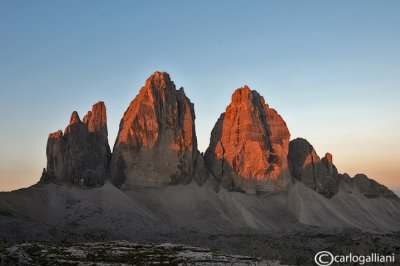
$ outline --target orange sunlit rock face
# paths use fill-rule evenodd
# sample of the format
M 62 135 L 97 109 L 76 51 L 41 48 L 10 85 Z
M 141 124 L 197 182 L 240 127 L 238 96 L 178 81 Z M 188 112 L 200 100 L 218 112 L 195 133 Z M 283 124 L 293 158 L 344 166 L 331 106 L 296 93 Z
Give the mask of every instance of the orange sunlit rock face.
M 104 102 L 97 102 L 84 118 L 82 123 L 77 112 L 72 113 L 70 121 L 63 134 L 61 130 L 49 135 L 46 152 L 47 156 L 47 167 L 43 172 L 41 182 L 64 182 L 89 186 L 93 186 L 102 185 L 107 176 L 107 171 L 111 154 L 108 142 L 106 108 Z
M 231 102 L 219 119 L 212 132 L 209 149 L 207 149 L 205 157 L 207 166 L 215 178 L 227 188 L 249 191 L 271 191 L 280 190 L 286 187 L 290 183 L 291 177 L 288 168 L 288 164 L 287 157 L 290 134 L 285 122 L 277 112 L 266 104 L 263 97 L 248 87 L 244 86 L 233 93 Z
M 83 123 L 87 124 L 88 130 L 88 132 L 95 132 L 107 138 L 108 133 L 107 130 L 107 121 L 106 108 L 104 103 L 103 102 L 99 102 L 92 107 L 92 110 L 87 113 L 83 119 Z
M 144 86 L 125 112 L 120 124 L 120 128 L 114 148 L 111 166 L 112 182 L 117 185 L 126 188 L 137 186 L 145 186 L 156 187 L 171 184 L 188 183 L 195 176 L 196 162 L 202 159 L 197 148 L 197 141 L 194 121 L 195 117 L 193 105 L 185 94 L 183 88 L 176 90 L 175 85 L 166 72 L 156 72 L 148 78 Z

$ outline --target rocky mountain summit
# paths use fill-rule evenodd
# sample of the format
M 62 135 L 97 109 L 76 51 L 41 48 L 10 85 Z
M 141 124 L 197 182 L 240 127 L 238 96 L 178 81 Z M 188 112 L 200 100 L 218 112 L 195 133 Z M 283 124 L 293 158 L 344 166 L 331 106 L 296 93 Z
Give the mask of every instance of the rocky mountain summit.
M 224 113 L 220 117 L 212 131 L 210 141 L 210 145 L 205 154 L 205 158 L 206 164 L 211 173 L 223 187 L 232 190 L 241 190 L 249 192 L 262 191 L 276 191 L 283 190 L 292 182 L 287 159 L 290 134 L 285 122 L 277 112 L 266 104 L 264 98 L 256 91 L 252 90 L 247 86 L 238 89 L 233 93 L 231 102 Z
M 40 182 L 44 183 L 53 182 L 66 182 L 77 185 L 94 186 L 102 185 L 107 177 L 108 168 L 111 155 L 110 149 L 108 143 L 108 138 L 106 108 L 104 102 L 97 102 L 87 114 L 81 122 L 77 112 L 73 112 L 69 124 L 64 131 L 64 133 L 60 130 L 56 132 L 49 134 L 46 151 L 47 159 L 47 167 L 43 172 Z
M 115 185 L 127 188 L 138 186 L 151 187 L 158 187 L 167 185 L 188 184 L 193 178 L 201 185 L 207 177 L 202 157 L 197 147 L 197 139 L 195 129 L 195 119 L 194 106 L 186 96 L 183 88 L 176 90 L 175 85 L 166 72 L 156 72 L 149 77 L 137 96 L 130 104 L 121 121 L 118 135 L 115 144 L 111 164 L 111 180 Z
M 332 155 L 329 153 L 321 160 L 311 144 L 306 139 L 298 138 L 290 141 L 288 158 L 290 163 L 291 171 L 293 177 L 324 196 L 329 198 L 336 194 L 338 190 L 339 178 L 337 170 L 333 163 Z
M 384 186 L 361 174 L 351 178 L 346 174 L 340 174 L 333 163 L 332 154 L 326 153 L 325 157 L 320 158 L 313 147 L 306 139 L 298 138 L 290 141 L 290 132 L 285 122 L 279 114 L 267 104 L 261 95 L 247 86 L 238 89 L 233 93 L 231 102 L 218 120 L 211 133 L 210 144 L 204 156 L 198 151 L 195 127 L 195 115 L 194 106 L 185 94 L 183 88 L 177 89 L 167 72 L 156 72 L 147 79 L 145 84 L 124 113 L 112 154 L 108 145 L 106 108 L 103 102 L 96 103 L 81 121 L 77 112 L 73 112 L 70 121 L 64 133 L 60 130 L 49 135 L 46 152 L 47 156 L 47 166 L 41 177 L 40 183 L 66 183 L 91 187 L 102 185 L 107 178 L 116 186 L 123 189 L 134 189 L 138 187 L 163 187 L 171 185 L 188 184 L 194 180 L 199 186 L 209 181 L 217 192 L 220 187 L 230 191 L 253 192 L 277 192 L 287 189 L 296 180 L 327 198 L 332 198 L 339 192 L 342 183 L 358 189 L 365 197 L 398 197 Z

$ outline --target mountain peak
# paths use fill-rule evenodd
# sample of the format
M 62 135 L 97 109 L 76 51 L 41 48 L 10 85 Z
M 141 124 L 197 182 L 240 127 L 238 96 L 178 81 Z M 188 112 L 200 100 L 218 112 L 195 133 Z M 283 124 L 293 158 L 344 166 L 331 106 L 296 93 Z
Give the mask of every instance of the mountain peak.
M 167 72 L 163 71 L 155 71 L 151 76 L 151 77 L 158 78 L 162 78 L 162 79 L 166 78 L 170 79 L 170 75 Z
M 338 190 L 338 174 L 336 168 L 332 162 L 332 155 L 327 152 L 326 157 L 320 159 L 320 158 L 312 145 L 304 138 L 297 138 L 289 142 L 289 151 L 288 158 L 290 163 L 292 176 L 314 190 L 328 198 L 329 198 L 336 194 Z
M 325 158 L 328 164 L 332 165 L 333 163 L 333 155 L 330 153 L 328 152 L 326 153 L 324 158 Z
M 259 104 L 261 105 L 265 105 L 265 101 L 263 97 L 255 90 L 251 90 L 249 86 L 245 85 L 243 87 L 236 89 L 232 95 L 232 99 L 231 104 L 233 106 L 250 106 Z
M 77 112 L 75 111 L 74 111 L 71 116 L 70 121 L 70 125 L 73 124 L 81 122 L 80 118 Z
M 229 189 L 237 189 L 251 192 L 256 191 L 275 191 L 283 189 L 291 182 L 287 158 L 290 134 L 285 122 L 277 112 L 264 103 L 264 99 L 257 91 L 251 90 L 247 85 L 234 91 L 232 95 L 232 101 L 227 107 L 225 112 L 221 116 L 214 128 L 211 135 L 210 144 L 205 156 L 207 165 L 214 176 L 222 185 Z
M 248 98 L 252 97 L 252 95 L 253 91 L 246 85 L 244 85 L 244 86 L 237 89 L 233 92 L 232 97 L 232 102 L 235 102 L 243 98 Z
M 105 106 L 103 102 L 99 102 L 93 106 L 92 110 L 84 118 L 82 123 L 76 110 L 71 115 L 70 123 L 65 130 L 63 135 L 61 130 L 50 134 L 48 139 L 46 151 L 47 159 L 47 167 L 42 176 L 41 181 L 45 183 L 50 182 L 65 182 L 78 185 L 95 186 L 102 185 L 106 177 L 108 165 L 111 156 L 107 138 L 106 111 Z
M 175 89 L 175 86 L 167 72 L 164 72 L 156 71 L 147 79 L 144 88 L 148 89 L 165 90 L 171 89 Z
M 48 138 L 50 139 L 54 139 L 61 138 L 63 137 L 63 133 L 62 130 L 59 130 L 55 132 L 49 134 Z
M 233 96 L 237 95 L 235 94 L 251 93 L 252 91 L 248 85 L 243 85 L 245 86 L 236 89 L 232 95 Z
M 87 124 L 89 133 L 90 132 L 96 132 L 103 135 L 106 139 L 107 137 L 107 122 L 106 107 L 104 102 L 100 101 L 98 102 L 92 106 L 92 110 L 87 113 L 83 120 L 84 123 Z
M 111 165 L 112 182 L 116 185 L 127 188 L 138 186 L 158 187 L 173 184 L 189 183 L 196 175 L 195 167 L 200 156 L 198 151 L 194 120 L 195 121 L 194 106 L 186 96 L 183 89 L 177 90 L 168 73 L 157 71 L 147 79 L 145 85 L 126 110 L 120 124 L 120 128 L 114 148 Z
M 351 183 L 357 187 L 361 193 L 362 193 L 368 198 L 384 197 L 393 198 L 397 198 L 397 195 L 392 191 L 385 186 L 381 184 L 380 184 L 374 180 L 369 178 L 364 174 L 357 174 L 351 179 Z

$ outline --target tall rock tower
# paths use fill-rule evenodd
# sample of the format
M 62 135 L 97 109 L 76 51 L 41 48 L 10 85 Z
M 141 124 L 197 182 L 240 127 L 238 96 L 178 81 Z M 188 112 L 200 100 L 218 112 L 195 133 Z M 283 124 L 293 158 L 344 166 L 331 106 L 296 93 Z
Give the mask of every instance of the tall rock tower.
M 327 198 L 334 196 L 338 190 L 339 177 L 337 169 L 333 164 L 332 154 L 328 153 L 321 160 L 314 148 L 306 139 L 301 138 L 297 138 L 289 142 L 289 153 L 288 157 L 292 174 L 294 178 L 302 182 L 307 186 L 311 188 Z
M 125 112 L 120 124 L 119 132 L 114 147 L 111 165 L 111 180 L 115 185 L 127 189 L 135 187 L 157 187 L 169 185 L 189 183 L 194 178 L 198 184 L 204 183 L 207 177 L 202 157 L 197 148 L 197 141 L 195 129 L 195 119 L 194 106 L 186 96 L 183 89 L 176 90 L 175 86 L 166 72 L 156 72 L 147 79 L 144 86 Z
M 287 159 L 290 134 L 285 122 L 277 112 L 266 104 L 263 97 L 256 91 L 252 90 L 249 87 L 245 86 L 236 90 L 232 96 L 232 101 L 220 117 L 213 129 L 211 134 L 210 145 L 207 150 L 205 156 L 206 165 L 211 173 L 222 186 L 231 190 L 238 190 L 250 192 L 275 191 L 281 190 L 287 187 L 291 182 L 291 178 Z
M 104 102 L 99 102 L 92 106 L 92 111 L 89 111 L 81 122 L 77 112 L 73 112 L 69 124 L 63 133 L 61 130 L 50 134 L 48 139 L 46 151 L 47 159 L 47 167 L 43 172 L 40 182 L 44 183 L 53 182 L 64 182 L 89 186 L 95 186 L 102 185 L 107 176 L 107 171 L 111 155 L 107 137 L 108 139 L 106 108 Z

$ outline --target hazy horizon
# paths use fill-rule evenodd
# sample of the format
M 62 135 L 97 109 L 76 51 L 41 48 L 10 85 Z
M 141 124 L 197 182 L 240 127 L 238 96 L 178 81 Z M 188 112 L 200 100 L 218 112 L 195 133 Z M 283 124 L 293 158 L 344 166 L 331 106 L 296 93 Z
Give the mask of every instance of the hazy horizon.
M 286 122 L 293 139 L 299 137 L 307 139 L 314 147 L 321 158 L 329 151 L 339 172 L 353 175 L 363 173 L 400 193 L 400 143 L 397 138 L 399 130 L 400 68 L 400 2 L 355 1 L 350 3 L 309 1 L 305 2 L 254 2 L 250 5 L 239 1 L 190 3 L 176 1 L 144 3 L 122 2 L 67 2 L 63 3 L 3 1 L 0 5 L 0 30 L 3 40 L 0 44 L 0 81 L 1 91 L 0 110 L 3 115 L 3 124 L 0 136 L 0 192 L 29 186 L 37 182 L 46 163 L 46 142 L 49 133 L 66 127 L 72 111 L 78 111 L 81 119 L 95 102 L 102 100 L 107 106 L 109 142 L 112 149 L 118 130 L 119 122 L 125 110 L 153 71 L 167 71 L 177 87 L 184 87 L 186 94 L 195 106 L 197 136 L 200 150 L 204 151 L 208 145 L 211 131 L 220 115 L 229 103 L 234 90 L 246 84 L 261 94 L 272 108 L 276 109 Z

